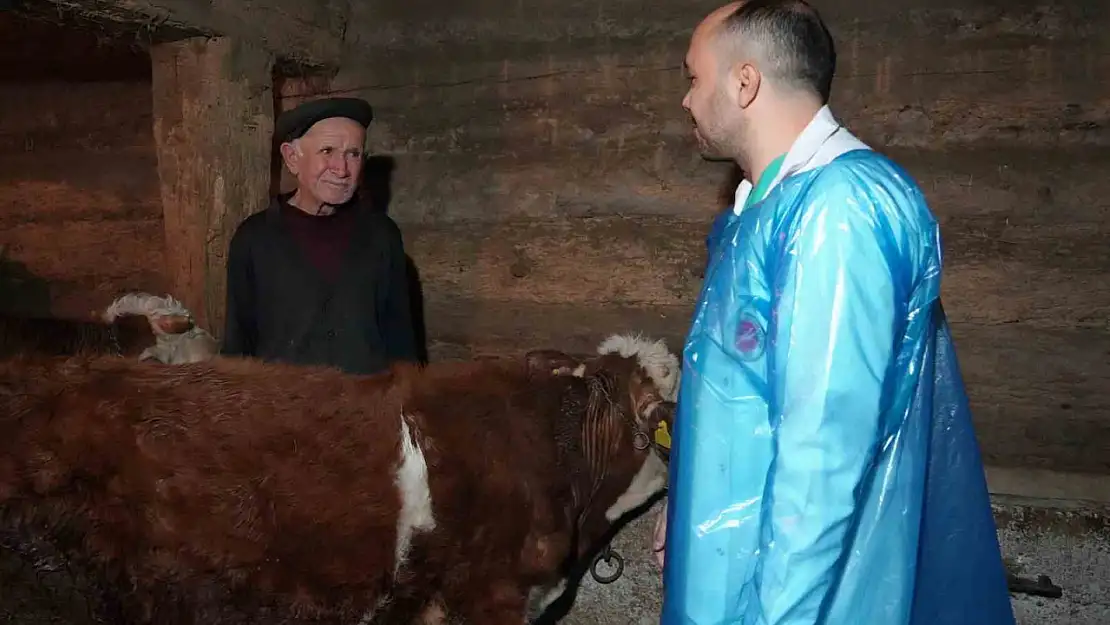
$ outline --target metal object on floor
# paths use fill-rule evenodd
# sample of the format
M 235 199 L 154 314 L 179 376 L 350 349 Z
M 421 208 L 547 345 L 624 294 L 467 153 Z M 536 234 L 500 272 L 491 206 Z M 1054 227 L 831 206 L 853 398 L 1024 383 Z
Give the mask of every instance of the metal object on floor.
M 613 549 L 611 545 L 606 545 L 606 547 L 595 556 L 591 564 L 590 571 L 592 577 L 600 584 L 609 584 L 620 578 L 623 573 L 624 565 L 623 557 Z M 614 561 L 616 562 L 615 569 L 612 573 L 605 575 L 598 572 L 598 565 L 603 561 L 608 565 Z
M 1054 585 L 1048 575 L 1039 575 L 1036 580 L 1028 578 L 1021 577 L 1008 573 L 1007 576 L 1008 588 L 1010 592 L 1052 598 L 1058 598 L 1062 597 L 1062 587 Z

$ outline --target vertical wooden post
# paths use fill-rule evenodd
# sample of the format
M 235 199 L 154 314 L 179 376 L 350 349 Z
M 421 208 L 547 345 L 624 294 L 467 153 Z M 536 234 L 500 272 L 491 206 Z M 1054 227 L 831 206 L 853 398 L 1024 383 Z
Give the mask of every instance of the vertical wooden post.
M 217 336 L 222 336 L 226 288 L 226 260 L 229 241 L 240 221 L 265 206 L 270 188 L 274 107 L 272 70 L 273 57 L 234 39 L 201 37 L 152 46 L 154 131 L 163 208 L 166 257 L 174 295 L 193 311 L 198 323 Z

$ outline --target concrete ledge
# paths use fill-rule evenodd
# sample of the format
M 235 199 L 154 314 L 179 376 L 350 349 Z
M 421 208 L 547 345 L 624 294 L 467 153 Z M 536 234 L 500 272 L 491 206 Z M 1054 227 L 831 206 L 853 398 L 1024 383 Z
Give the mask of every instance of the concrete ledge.
M 1018 625 L 1105 625 L 1110 622 L 1110 506 L 1086 501 L 994 495 L 992 501 L 1003 555 L 1010 573 L 1034 579 L 1041 575 L 1047 575 L 1053 583 L 1063 589 L 1063 596 L 1055 599 L 1026 595 L 1012 595 L 1012 603 Z
M 992 495 L 1014 496 L 1050 500 L 1074 500 L 1110 504 L 1110 476 L 1094 474 L 1058 472 L 1046 470 L 987 467 L 986 472 L 988 487 Z

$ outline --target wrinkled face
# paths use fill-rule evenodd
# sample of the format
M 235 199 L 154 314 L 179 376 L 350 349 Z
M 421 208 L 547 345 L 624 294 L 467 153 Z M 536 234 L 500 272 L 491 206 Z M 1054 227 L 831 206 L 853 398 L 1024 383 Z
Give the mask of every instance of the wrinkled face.
M 295 143 L 286 143 L 280 146 L 285 164 L 298 181 L 298 196 L 310 204 L 340 205 L 352 198 L 359 185 L 364 159 L 365 129 L 354 120 L 338 117 L 319 121 Z
M 720 66 L 717 50 L 708 31 L 709 26 L 702 26 L 693 35 L 684 64 L 690 85 L 681 105 L 692 117 L 695 135 L 702 156 L 708 160 L 725 160 L 737 158 L 745 127 L 744 111 L 733 98 L 729 97 L 729 68 Z

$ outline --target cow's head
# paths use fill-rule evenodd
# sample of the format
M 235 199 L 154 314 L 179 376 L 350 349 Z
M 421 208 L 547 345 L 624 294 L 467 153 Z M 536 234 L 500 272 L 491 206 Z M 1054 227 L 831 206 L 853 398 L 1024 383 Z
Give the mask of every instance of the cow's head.
M 103 322 L 112 323 L 129 316 L 144 316 L 155 338 L 155 344 L 145 348 L 139 356 L 140 360 L 153 360 L 166 364 L 176 365 L 204 361 L 218 354 L 218 342 L 205 330 L 195 325 L 192 314 L 182 303 L 171 296 L 161 297 L 137 292 L 123 295 L 114 301 L 101 315 Z
M 584 398 L 580 401 L 564 401 L 564 411 L 582 413 L 565 416 L 580 423 L 581 447 L 588 484 L 578 495 L 579 524 L 585 541 L 596 540 L 609 523 L 642 504 L 666 486 L 666 468 L 653 443 L 655 430 L 662 420 L 671 426 L 674 416 L 679 363 L 663 342 L 625 335 L 610 337 L 599 348 L 597 356 L 576 356 L 554 350 L 532 351 L 527 356 L 529 368 L 536 374 L 558 376 L 581 380 L 571 387 Z M 580 551 L 591 546 L 580 542 Z

